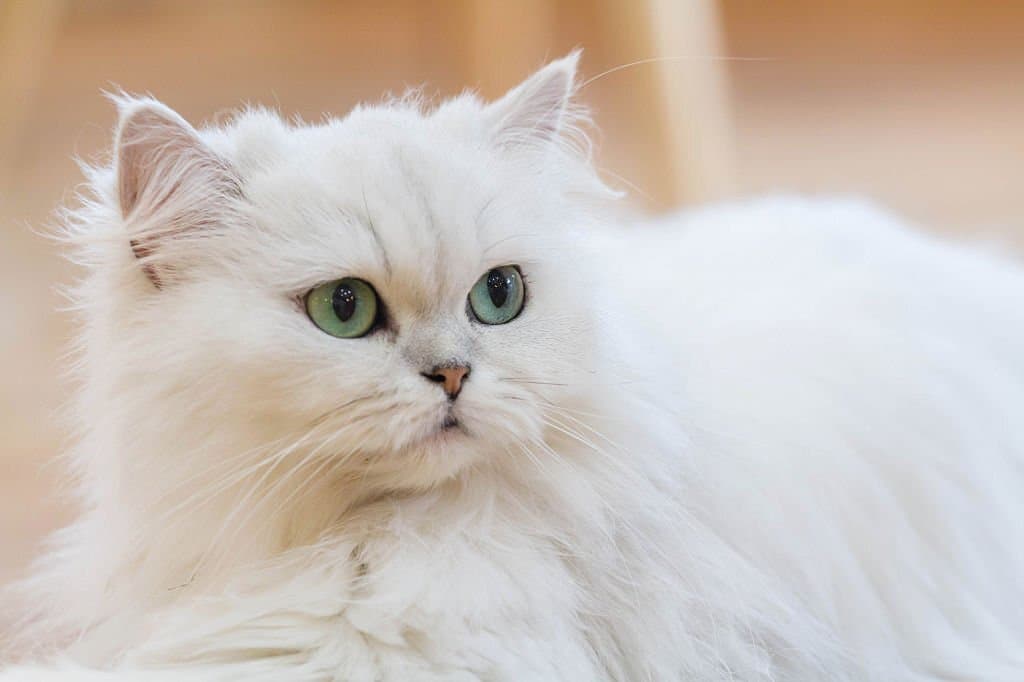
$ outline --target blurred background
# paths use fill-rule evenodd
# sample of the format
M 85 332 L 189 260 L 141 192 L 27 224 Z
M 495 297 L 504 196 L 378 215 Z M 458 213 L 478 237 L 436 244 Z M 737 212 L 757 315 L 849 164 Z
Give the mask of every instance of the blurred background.
M 656 212 L 679 205 L 780 190 L 868 195 L 936 232 L 1024 244 L 1024 2 L 953 0 L 771 0 L 381 0 L 349 1 L 303 0 L 0 0 L 0 584 L 14 577 L 37 550 L 42 535 L 71 516 L 56 492 L 62 469 L 53 460 L 67 436 L 56 415 L 69 387 L 62 379 L 71 321 L 55 288 L 75 276 L 54 244 L 39 236 L 56 205 L 69 200 L 81 178 L 72 157 L 94 159 L 108 146 L 115 113 L 100 91 L 117 88 L 154 94 L 197 124 L 217 117 L 244 102 L 260 103 L 312 121 L 420 83 L 439 96 L 470 88 L 495 97 L 545 61 L 582 46 L 583 98 L 600 126 L 598 162 L 611 183 L 627 190 L 638 207 Z

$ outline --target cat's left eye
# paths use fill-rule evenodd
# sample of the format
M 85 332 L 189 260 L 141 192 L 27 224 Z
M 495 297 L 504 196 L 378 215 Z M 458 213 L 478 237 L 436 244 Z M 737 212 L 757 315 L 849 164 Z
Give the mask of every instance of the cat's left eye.
M 480 278 L 469 293 L 470 308 L 478 321 L 490 325 L 499 325 L 509 322 L 519 315 L 524 305 L 525 289 L 521 274 L 516 266 L 503 266 L 489 271 Z
M 379 304 L 377 294 L 371 285 L 363 280 L 355 278 L 344 278 L 319 285 L 308 293 L 305 300 L 307 313 L 312 321 L 323 331 L 338 338 L 356 338 L 364 336 L 374 328 L 378 320 Z

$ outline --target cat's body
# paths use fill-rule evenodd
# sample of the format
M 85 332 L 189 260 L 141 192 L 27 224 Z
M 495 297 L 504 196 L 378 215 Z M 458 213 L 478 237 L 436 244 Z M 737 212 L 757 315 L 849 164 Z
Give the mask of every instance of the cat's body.
M 368 680 L 1017 680 L 1024 663 L 1024 440 L 1016 416 L 1024 400 L 1024 271 L 996 257 L 934 242 L 855 202 L 774 199 L 701 210 L 650 224 L 607 226 L 597 182 L 584 161 L 562 145 L 573 59 L 551 65 L 495 106 L 460 100 L 427 117 L 401 106 L 358 113 L 344 123 L 289 131 L 270 114 L 249 114 L 228 130 L 203 133 L 209 155 L 174 116 L 150 102 L 125 105 L 117 166 L 94 177 L 98 200 L 77 215 L 92 273 L 79 297 L 88 311 L 81 465 L 88 511 L 28 584 L 41 609 L 26 638 L 69 641 L 66 671 L 12 670 L 0 679 L 86 678 L 89 665 L 112 671 L 96 679 L 169 679 Z M 334 338 L 318 330 L 289 295 L 346 275 L 366 278 L 380 295 L 387 322 L 365 338 Z M 522 313 L 506 324 L 482 326 L 465 300 L 477 276 L 514 263 L 527 283 Z M 457 366 L 472 366 L 455 400 L 444 400 L 432 368 Z M 437 427 L 454 413 L 459 428 Z

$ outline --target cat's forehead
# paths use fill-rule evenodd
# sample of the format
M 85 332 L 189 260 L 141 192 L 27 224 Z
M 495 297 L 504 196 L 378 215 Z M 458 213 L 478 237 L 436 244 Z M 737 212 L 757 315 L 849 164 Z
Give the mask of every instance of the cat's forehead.
M 530 233 L 525 227 L 540 220 L 534 213 L 542 201 L 499 158 L 475 140 L 473 128 L 408 112 L 365 111 L 346 119 L 298 129 L 264 129 L 265 141 L 252 131 L 242 134 L 234 152 L 241 165 L 249 165 L 244 189 L 264 236 L 278 258 L 269 267 L 294 269 L 291 276 L 315 279 L 353 275 L 398 281 L 408 292 L 449 287 L 460 290 L 484 268 L 524 257 L 518 236 Z M 523 203 L 524 195 L 537 201 Z M 255 156 L 259 163 L 244 163 Z
M 435 192 L 449 181 L 462 183 L 474 177 L 473 170 L 485 162 L 480 145 L 472 145 L 472 128 L 449 125 L 413 111 L 371 110 L 358 110 L 344 119 L 333 119 L 318 125 L 288 126 L 271 114 L 261 112 L 242 118 L 225 136 L 222 147 L 244 179 L 266 191 L 273 191 L 276 182 L 285 183 L 292 179 L 305 179 L 316 187 L 315 179 L 334 184 L 339 197 L 369 185 L 381 188 L 424 189 L 428 183 Z

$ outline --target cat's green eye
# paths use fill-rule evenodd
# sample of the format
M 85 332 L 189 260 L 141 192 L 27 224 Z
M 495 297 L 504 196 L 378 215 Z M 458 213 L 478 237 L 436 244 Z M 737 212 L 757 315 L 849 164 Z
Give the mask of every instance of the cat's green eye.
M 525 289 L 519 270 L 514 266 L 504 266 L 488 271 L 478 280 L 470 292 L 469 303 L 474 316 L 482 323 L 492 325 L 504 324 L 514 319 L 523 310 Z
M 378 318 L 379 304 L 377 294 L 371 285 L 362 280 L 354 278 L 346 278 L 320 284 L 306 295 L 306 310 L 311 320 L 326 333 L 339 338 L 357 338 L 365 335 L 373 329 Z

